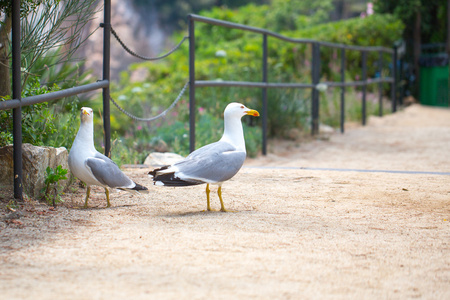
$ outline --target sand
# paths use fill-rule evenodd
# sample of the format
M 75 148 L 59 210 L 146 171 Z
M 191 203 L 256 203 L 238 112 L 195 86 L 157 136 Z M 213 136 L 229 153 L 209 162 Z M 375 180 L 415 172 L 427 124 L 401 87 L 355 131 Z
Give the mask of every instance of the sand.
M 222 187 L 226 207 L 235 211 L 228 213 L 203 211 L 206 207 L 204 185 L 184 188 L 154 187 L 146 174 L 150 168 L 132 168 L 123 170 L 136 181 L 150 187 L 149 195 L 135 195 L 115 191 L 111 193 L 112 208 L 105 209 L 105 197 L 100 188 L 94 188 L 89 209 L 82 209 L 84 190 L 77 185 L 63 197 L 66 202 L 55 209 L 30 200 L 15 212 L 2 208 L 0 219 L 0 299 L 319 299 L 450 299 L 450 110 L 413 105 L 397 113 L 380 118 L 371 117 L 367 126 L 348 128 L 345 134 L 336 133 L 310 141 L 271 141 L 269 156 L 249 159 L 239 173 Z M 219 202 L 213 188 L 212 206 L 218 210 Z

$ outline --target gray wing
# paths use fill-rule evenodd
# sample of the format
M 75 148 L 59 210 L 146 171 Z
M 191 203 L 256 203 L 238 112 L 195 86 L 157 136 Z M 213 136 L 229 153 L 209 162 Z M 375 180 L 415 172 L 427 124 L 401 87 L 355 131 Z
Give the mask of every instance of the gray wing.
M 115 188 L 134 188 L 134 182 L 126 176 L 112 160 L 105 156 L 99 153 L 97 153 L 94 158 L 89 158 L 86 160 L 86 164 L 91 170 L 95 178 L 101 183 L 110 187 Z
M 173 165 L 175 167 L 179 169 L 177 173 L 181 179 L 190 180 L 199 180 L 213 182 L 220 182 L 225 181 L 233 177 L 241 168 L 246 158 L 246 153 L 242 151 L 236 151 L 235 147 L 225 142 L 217 142 L 203 147 L 193 152 L 184 160 Z

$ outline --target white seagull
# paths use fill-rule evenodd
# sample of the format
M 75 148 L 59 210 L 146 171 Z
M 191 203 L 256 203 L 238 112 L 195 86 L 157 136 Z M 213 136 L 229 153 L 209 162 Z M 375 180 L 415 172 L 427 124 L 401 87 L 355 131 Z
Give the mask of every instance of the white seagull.
M 229 103 L 224 112 L 224 132 L 222 138 L 217 142 L 202 147 L 194 151 L 183 160 L 172 165 L 159 168 L 149 172 L 153 179 L 155 185 L 174 186 L 183 186 L 196 185 L 206 183 L 207 210 L 211 212 L 210 201 L 210 193 L 209 184 L 215 184 L 219 186 L 218 191 L 221 207 L 220 211 L 226 212 L 222 198 L 221 189 L 223 182 L 229 180 L 239 171 L 243 164 L 246 157 L 246 152 L 244 136 L 241 119 L 245 115 L 259 116 L 259 113 L 255 110 L 250 109 L 239 103 Z
M 148 192 L 147 188 L 134 182 L 122 172 L 119 168 L 111 159 L 100 153 L 94 148 L 93 111 L 90 107 L 82 107 L 80 117 L 81 118 L 80 127 L 70 151 L 68 161 L 71 172 L 79 179 L 87 185 L 87 189 L 84 207 L 87 208 L 88 204 L 88 200 L 90 193 L 90 186 L 95 185 L 104 187 L 107 201 L 107 207 L 110 207 L 109 191 L 108 188 L 115 188 L 132 192 Z

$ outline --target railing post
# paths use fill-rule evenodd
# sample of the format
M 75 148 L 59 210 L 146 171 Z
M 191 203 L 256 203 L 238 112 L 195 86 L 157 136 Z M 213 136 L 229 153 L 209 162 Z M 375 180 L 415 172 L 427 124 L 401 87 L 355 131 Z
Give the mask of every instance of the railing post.
M 319 132 L 319 92 L 316 87 L 320 80 L 320 45 L 317 43 L 312 43 L 312 82 L 314 86 L 312 90 L 311 121 L 311 134 L 314 135 Z
M 20 1 L 12 1 L 12 86 L 12 98 L 14 99 L 21 100 L 21 59 L 20 36 L 21 36 L 20 29 Z M 13 108 L 13 140 L 14 182 L 14 198 L 23 201 L 23 187 L 22 180 L 23 176 L 22 163 L 22 140 L 21 111 L 21 107 Z
M 392 112 L 396 112 L 397 108 L 397 103 L 396 99 L 397 93 L 397 58 L 398 50 L 397 46 L 394 46 L 393 60 L 392 75 L 393 79 L 391 95 L 392 99 L 391 98 L 392 104 Z
M 262 153 L 263 155 L 267 155 L 267 127 L 268 113 L 267 92 L 267 88 L 265 87 L 263 88 L 262 89 L 262 104 L 263 108 L 262 115 L 262 138 L 263 142 L 262 149 Z M 262 81 L 266 83 L 268 82 L 267 69 L 267 57 L 268 55 L 267 34 L 263 34 L 263 51 L 262 72 L 263 74 Z
M 378 98 L 379 106 L 379 115 L 380 117 L 383 116 L 383 110 L 382 93 L 383 83 L 380 81 L 378 85 L 379 93 L 379 100 Z M 378 62 L 379 68 L 379 77 L 381 80 L 382 76 L 382 72 L 383 56 L 383 52 L 381 51 L 379 51 L 379 64 Z
M 366 116 L 367 112 L 366 105 L 366 100 L 367 80 L 367 53 L 366 51 L 362 51 L 362 79 L 363 83 L 362 90 L 362 125 L 366 125 Z
M 340 119 L 340 125 L 341 133 L 344 133 L 345 121 L 345 87 L 346 86 L 342 85 L 341 90 L 341 99 L 340 108 L 341 112 Z M 345 63 L 346 57 L 345 50 L 343 47 L 341 50 L 341 83 L 344 84 L 345 82 Z
M 111 0 L 104 0 L 104 24 L 103 31 L 104 29 L 103 40 L 103 80 L 107 80 L 110 81 L 110 54 L 111 20 Z M 103 115 L 104 137 L 105 155 L 111 158 L 111 137 L 110 114 L 110 85 L 106 86 L 108 87 L 103 88 Z
M 403 59 L 401 54 L 400 53 L 399 63 L 399 67 L 396 73 L 398 73 L 398 76 L 397 76 L 399 83 L 396 89 L 399 89 L 398 94 L 398 98 L 399 96 L 398 102 L 400 105 L 401 107 L 404 103 L 403 104 L 404 94 L 404 85 L 402 81 L 403 75 Z
M 194 21 L 191 16 L 188 16 L 189 26 L 189 124 L 190 146 L 190 152 L 193 152 L 195 149 L 195 112 L 196 114 L 195 107 L 195 25 Z

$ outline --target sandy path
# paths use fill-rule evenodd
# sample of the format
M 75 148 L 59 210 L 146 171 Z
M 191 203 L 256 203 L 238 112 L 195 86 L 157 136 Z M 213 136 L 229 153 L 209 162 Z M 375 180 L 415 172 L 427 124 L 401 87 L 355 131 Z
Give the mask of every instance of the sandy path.
M 16 220 L 2 211 L 0 226 L 0 299 L 151 299 L 402 299 L 450 299 L 450 137 L 450 110 L 413 106 L 402 112 L 382 118 L 372 118 L 368 126 L 349 130 L 344 135 L 336 134 L 327 139 L 303 144 L 277 143 L 268 157 L 250 160 L 236 177 L 223 186 L 225 205 L 236 213 L 201 212 L 206 207 L 203 186 L 183 188 L 152 188 L 149 196 L 134 196 L 121 192 L 112 193 L 112 209 L 104 209 L 104 196 L 98 188 L 93 195 L 92 208 L 85 210 L 76 207 L 82 204 L 83 190 L 66 195 L 66 203 L 55 211 L 36 203 L 30 203 L 20 211 L 21 217 Z M 141 183 L 151 186 L 145 169 L 128 169 L 127 173 Z M 403 173 L 340 171 L 301 168 L 308 168 L 416 171 L 425 173 Z M 214 194 L 213 205 L 218 209 L 218 200 Z

